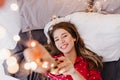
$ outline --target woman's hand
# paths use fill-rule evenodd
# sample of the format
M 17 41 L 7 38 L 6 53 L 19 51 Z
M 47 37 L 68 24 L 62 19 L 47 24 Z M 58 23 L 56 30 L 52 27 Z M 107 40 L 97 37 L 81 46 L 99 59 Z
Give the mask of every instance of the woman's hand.
M 62 56 L 60 57 L 55 59 L 57 66 L 55 69 L 51 70 L 52 75 L 53 74 L 60 75 L 62 74 L 63 75 L 71 75 L 75 72 L 76 68 L 75 70 L 73 63 L 66 57 Z
M 74 63 L 71 62 L 71 60 L 69 60 L 69 58 L 63 56 L 61 57 L 60 57 L 56 59 L 57 67 L 54 71 L 53 69 L 53 74 L 62 75 L 71 75 L 73 79 L 74 80 L 85 80 L 85 79 L 74 67 Z M 55 70 L 55 74 L 54 72 Z M 52 73 L 52 72 L 51 71 L 51 73 Z
M 39 43 L 35 40 L 30 40 L 30 42 L 29 40 L 27 44 L 28 48 L 24 50 L 24 56 L 26 61 L 29 62 L 35 62 L 37 65 L 37 67 L 34 71 L 41 73 L 46 73 L 44 72 L 48 71 L 55 66 L 55 62 L 53 58 L 51 57 L 49 53 L 44 47 L 44 46 Z

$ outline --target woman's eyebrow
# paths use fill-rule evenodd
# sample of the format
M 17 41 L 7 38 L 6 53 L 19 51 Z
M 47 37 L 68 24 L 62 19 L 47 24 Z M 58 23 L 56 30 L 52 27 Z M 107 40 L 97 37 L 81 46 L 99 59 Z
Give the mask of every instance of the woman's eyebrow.
M 68 34 L 65 32 L 60 35 L 63 35 Z M 55 37 L 53 38 L 55 39 L 59 37 L 57 36 Z

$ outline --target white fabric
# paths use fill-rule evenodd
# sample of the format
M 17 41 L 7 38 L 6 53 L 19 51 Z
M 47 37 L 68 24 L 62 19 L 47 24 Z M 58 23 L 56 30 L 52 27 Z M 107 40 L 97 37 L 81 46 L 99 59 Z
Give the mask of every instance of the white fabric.
M 52 16 L 56 15 L 57 16 L 65 16 L 74 12 L 79 11 L 85 11 L 86 8 L 88 4 L 87 5 L 87 0 L 18 0 L 18 1 L 20 8 L 20 13 L 22 17 L 22 30 L 23 32 L 27 31 L 31 29 L 33 30 L 34 29 L 43 29 L 46 23 L 52 19 Z
M 6 2 L 4 6 L 0 8 L 0 35 L 1 33 L 0 38 L 0 49 L 6 48 L 10 49 L 14 49 L 17 43 L 17 42 L 13 40 L 13 36 L 18 35 L 19 32 L 21 28 L 20 23 L 20 16 L 18 12 L 19 11 L 12 11 L 10 7 L 10 6 L 12 3 L 16 3 L 16 0 L 6 0 Z M 3 29 L 4 31 L 2 34 Z
M 103 61 L 115 61 L 119 59 L 120 57 L 120 21 L 119 23 L 120 19 L 120 14 L 107 14 L 107 15 L 96 13 L 90 13 L 80 12 L 76 12 L 78 13 L 74 13 L 59 19 L 58 18 L 52 21 L 47 24 L 46 25 L 44 29 L 45 34 L 47 37 L 47 32 L 49 28 L 52 25 L 59 22 L 64 21 L 69 21 L 76 25 L 78 30 L 80 34 L 83 38 L 87 47 L 96 52 L 98 55 L 103 56 Z
M 101 11 L 103 11 L 109 13 L 113 13 L 114 14 L 119 13 L 120 15 L 120 0 L 95 0 L 95 2 L 101 2 Z
M 13 77 L 9 76 L 5 75 L 7 76 L 1 76 L 0 74 L 0 80 L 20 80 Z
M 19 4 L 20 8 L 20 13 L 22 17 L 22 30 L 23 32 L 27 31 L 31 29 L 33 30 L 34 29 L 43 29 L 45 25 L 46 24 L 50 21 L 53 15 L 60 16 L 65 16 L 75 12 L 81 11 L 81 12 L 85 11 L 88 5 L 89 0 L 17 0 Z M 95 1 L 94 3 L 100 4 L 94 7 L 101 9 L 101 12 L 108 13 L 120 13 L 120 0 L 93 0 Z

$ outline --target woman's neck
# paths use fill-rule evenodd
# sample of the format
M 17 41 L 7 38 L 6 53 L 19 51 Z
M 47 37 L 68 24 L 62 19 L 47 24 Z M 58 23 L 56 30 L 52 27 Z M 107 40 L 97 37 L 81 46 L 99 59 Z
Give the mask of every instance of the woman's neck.
M 77 55 L 77 54 L 75 50 L 76 49 L 73 49 L 68 53 L 64 55 L 69 58 L 74 65 Z

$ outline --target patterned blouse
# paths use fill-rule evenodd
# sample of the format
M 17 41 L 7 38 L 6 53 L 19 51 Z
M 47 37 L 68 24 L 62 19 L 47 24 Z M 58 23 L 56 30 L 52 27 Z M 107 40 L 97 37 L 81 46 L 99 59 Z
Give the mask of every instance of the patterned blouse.
M 83 77 L 87 80 L 102 80 L 100 73 L 100 71 L 96 70 L 89 70 L 88 67 L 89 62 L 85 59 L 81 57 L 77 57 L 74 65 L 75 69 L 83 76 L 85 76 Z M 66 76 L 62 75 L 53 75 L 55 74 L 48 73 L 47 76 L 50 77 L 50 80 L 73 80 L 71 76 L 69 75 Z

